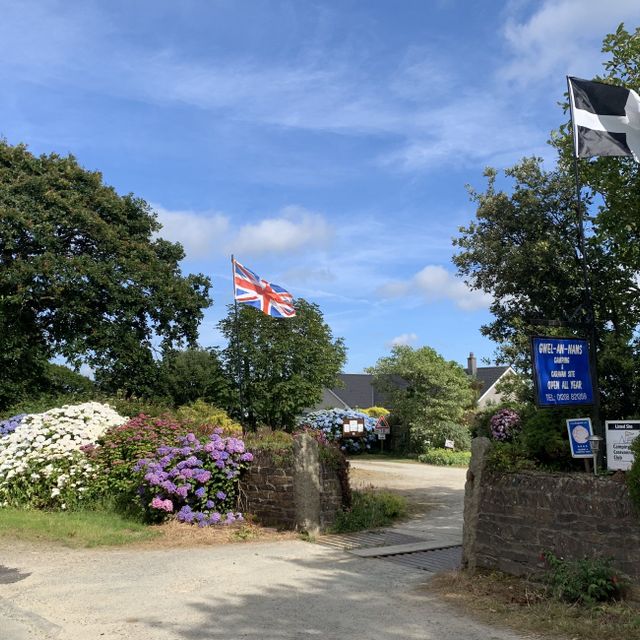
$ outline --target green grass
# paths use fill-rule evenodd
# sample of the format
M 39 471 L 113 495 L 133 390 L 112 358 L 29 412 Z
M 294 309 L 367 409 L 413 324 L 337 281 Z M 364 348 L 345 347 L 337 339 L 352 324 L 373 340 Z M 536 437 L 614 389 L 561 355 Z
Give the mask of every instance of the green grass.
M 110 512 L 97 511 L 51 512 L 2 508 L 0 512 L 0 538 L 4 539 L 33 541 L 56 542 L 72 547 L 91 547 L 127 544 L 147 540 L 158 536 L 159 532 L 140 523 L 129 520 Z
M 331 530 L 332 533 L 342 533 L 351 532 L 386 526 L 394 521 L 407 515 L 407 503 L 404 497 L 387 492 L 368 489 L 360 491 L 353 491 L 352 506 L 349 510 L 340 511 Z

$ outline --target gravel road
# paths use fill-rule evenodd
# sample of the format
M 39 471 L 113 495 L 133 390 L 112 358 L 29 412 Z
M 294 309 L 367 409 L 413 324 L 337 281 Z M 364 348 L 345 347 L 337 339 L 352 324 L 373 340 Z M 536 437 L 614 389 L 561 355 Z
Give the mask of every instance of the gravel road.
M 215 639 L 282 640 L 316 638 L 327 640 L 358 638 L 377 640 L 516 640 L 525 636 L 489 628 L 461 617 L 423 588 L 430 575 L 385 561 L 358 557 L 339 550 L 297 540 L 285 540 L 274 543 L 244 543 L 193 548 L 161 549 L 140 548 L 80 550 L 13 543 L 0 546 L 0 564 L 23 573 L 0 572 L 0 639 L 5 640 L 90 640 L 130 638 L 138 640 Z M 439 539 L 453 540 L 459 533 L 464 471 L 397 463 L 354 463 L 354 483 L 392 487 L 416 497 L 416 518 L 400 527 Z M 17 581 L 4 584 L 3 576 Z

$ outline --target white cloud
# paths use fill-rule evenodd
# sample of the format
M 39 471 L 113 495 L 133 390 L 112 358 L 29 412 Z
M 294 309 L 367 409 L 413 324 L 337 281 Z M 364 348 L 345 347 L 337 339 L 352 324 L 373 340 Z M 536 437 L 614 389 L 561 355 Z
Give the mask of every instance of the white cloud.
M 388 347 L 401 346 L 408 346 L 414 344 L 418 339 L 417 334 L 413 333 L 405 333 L 392 338 L 387 344 Z
M 211 212 L 207 213 L 199 213 L 185 210 L 172 211 L 156 205 L 154 209 L 158 215 L 158 219 L 163 227 L 157 235 L 173 242 L 180 242 L 184 247 L 188 258 L 201 258 L 219 253 L 224 242 L 229 229 L 229 218 L 223 214 Z
M 504 68 L 503 72 L 506 78 L 521 81 L 542 80 L 552 75 L 575 75 L 591 77 L 601 71 L 600 63 L 602 59 L 599 48 L 593 46 L 594 41 L 600 41 L 605 34 L 615 31 L 620 22 L 625 22 L 629 30 L 634 29 L 640 19 L 640 4 L 635 0 L 547 0 L 525 20 L 513 16 L 508 19 L 502 32 L 515 56 Z
M 422 295 L 427 301 L 432 302 L 443 300 L 451 300 L 460 310 L 471 311 L 488 307 L 493 298 L 485 293 L 470 289 L 467 285 L 441 266 L 437 265 L 428 265 L 407 281 L 394 281 L 383 284 L 377 291 L 383 297 L 403 297 L 416 292 Z
M 235 237 L 230 243 L 230 248 L 233 253 L 255 255 L 270 253 L 285 253 L 299 251 L 303 249 L 318 248 L 325 246 L 333 235 L 333 229 L 323 216 L 309 211 L 301 207 L 290 206 L 283 209 L 279 217 L 264 219 L 259 222 L 242 226 Z

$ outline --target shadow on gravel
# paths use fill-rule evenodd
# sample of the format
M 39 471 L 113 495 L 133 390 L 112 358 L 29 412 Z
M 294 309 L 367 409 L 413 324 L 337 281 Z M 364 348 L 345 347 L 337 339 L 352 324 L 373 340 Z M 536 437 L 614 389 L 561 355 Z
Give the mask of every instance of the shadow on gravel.
M 194 603 L 189 606 L 207 619 L 204 623 L 192 626 L 182 624 L 170 625 L 163 621 L 162 627 L 169 627 L 177 637 L 192 640 L 232 639 L 240 638 L 252 640 L 277 640 L 305 638 L 371 638 L 392 640 L 445 637 L 428 633 L 420 620 L 423 609 L 432 599 L 423 592 L 402 596 L 404 610 L 408 604 L 414 614 L 404 618 L 396 608 L 389 590 L 389 576 L 400 582 L 405 568 L 388 567 L 383 561 L 376 572 L 380 579 L 375 583 L 360 559 L 346 556 L 344 560 L 331 563 L 330 570 L 322 559 L 290 562 L 312 572 L 318 577 L 305 581 L 303 588 L 280 582 L 275 574 L 273 585 L 264 592 L 223 599 L 208 604 Z M 157 626 L 160 621 L 142 619 L 138 621 L 152 627 Z M 409 571 L 403 575 L 410 576 L 416 573 Z M 385 619 L 381 623 L 381 612 Z

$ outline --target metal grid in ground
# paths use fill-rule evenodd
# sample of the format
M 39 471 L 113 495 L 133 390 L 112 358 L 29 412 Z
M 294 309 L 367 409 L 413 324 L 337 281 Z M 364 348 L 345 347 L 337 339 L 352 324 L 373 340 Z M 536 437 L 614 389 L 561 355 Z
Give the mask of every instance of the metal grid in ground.
M 320 536 L 317 540 L 318 544 L 322 545 L 346 550 L 355 549 L 361 549 L 399 545 L 423 542 L 423 539 L 405 534 L 398 533 L 391 531 L 381 530 L 379 531 L 370 531 L 342 534 L 326 535 Z
M 387 555 L 382 553 L 372 557 L 379 559 L 393 562 L 410 568 L 434 573 L 454 570 L 460 568 L 462 559 L 462 546 L 457 545 L 455 546 L 434 549 L 402 553 L 395 553 Z

